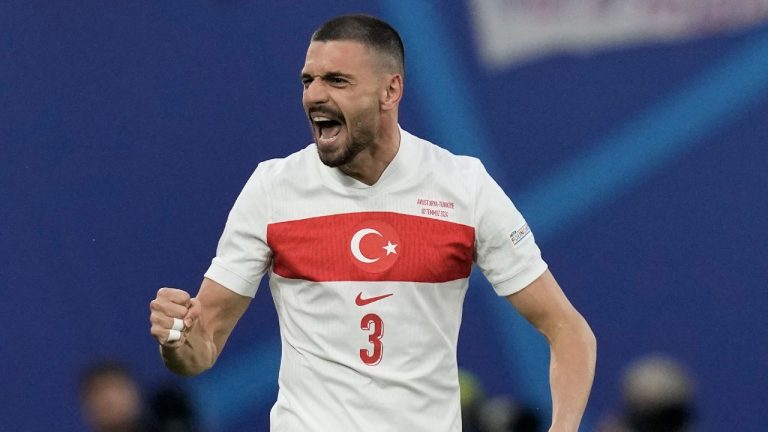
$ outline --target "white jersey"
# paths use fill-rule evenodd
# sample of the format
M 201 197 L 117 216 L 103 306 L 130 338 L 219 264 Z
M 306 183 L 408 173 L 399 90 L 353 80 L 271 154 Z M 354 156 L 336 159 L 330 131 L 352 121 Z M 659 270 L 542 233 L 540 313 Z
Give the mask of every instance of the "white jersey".
M 400 150 L 375 185 L 368 186 L 320 163 L 314 144 L 286 158 L 261 162 L 243 189 L 230 214 L 213 262 L 205 276 L 242 295 L 254 296 L 263 273 L 269 272 L 270 288 L 279 318 L 282 347 L 278 398 L 271 412 L 271 431 L 460 432 L 461 426 L 456 348 L 463 303 L 473 262 L 481 269 L 499 295 L 509 295 L 527 286 L 547 269 L 525 220 L 476 158 L 455 155 L 402 130 Z

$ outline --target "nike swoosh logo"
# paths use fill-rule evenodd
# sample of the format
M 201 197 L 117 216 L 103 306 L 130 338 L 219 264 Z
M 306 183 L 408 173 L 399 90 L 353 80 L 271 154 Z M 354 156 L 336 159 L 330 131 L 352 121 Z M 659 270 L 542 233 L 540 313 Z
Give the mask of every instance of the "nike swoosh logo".
M 354 303 L 358 306 L 364 306 L 369 304 L 383 299 L 393 295 L 393 293 L 388 294 L 369 298 L 366 299 L 362 298 L 362 293 L 359 293 L 356 298 Z

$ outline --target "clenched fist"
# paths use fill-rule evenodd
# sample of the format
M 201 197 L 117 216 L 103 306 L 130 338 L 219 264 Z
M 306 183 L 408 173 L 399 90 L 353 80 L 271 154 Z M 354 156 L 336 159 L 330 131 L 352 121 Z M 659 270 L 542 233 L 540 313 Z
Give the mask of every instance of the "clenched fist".
M 184 344 L 187 334 L 194 326 L 200 314 L 201 307 L 199 301 L 195 298 L 191 298 L 189 294 L 183 290 L 172 288 L 162 288 L 158 290 L 156 298 L 150 302 L 151 335 L 164 347 L 174 348 Z

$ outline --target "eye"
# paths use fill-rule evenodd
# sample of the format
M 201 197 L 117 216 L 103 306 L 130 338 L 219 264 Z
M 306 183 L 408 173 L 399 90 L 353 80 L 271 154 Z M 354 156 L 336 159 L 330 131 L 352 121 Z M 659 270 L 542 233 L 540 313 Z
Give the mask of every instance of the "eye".
M 301 81 L 304 89 L 308 88 L 312 81 L 312 78 L 310 77 L 302 77 Z
M 333 76 L 328 78 L 328 82 L 332 85 L 336 87 L 342 87 L 348 84 L 348 82 L 346 78 L 339 76 Z

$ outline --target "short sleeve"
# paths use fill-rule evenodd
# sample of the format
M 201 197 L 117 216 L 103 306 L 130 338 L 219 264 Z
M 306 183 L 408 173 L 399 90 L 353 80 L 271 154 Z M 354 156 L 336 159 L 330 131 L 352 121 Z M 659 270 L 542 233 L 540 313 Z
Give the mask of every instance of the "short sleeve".
M 204 276 L 241 295 L 254 297 L 261 279 L 269 266 L 271 253 L 266 241 L 266 228 L 270 212 L 270 201 L 267 193 L 268 187 L 263 183 L 267 180 L 263 164 L 260 164 L 242 190 L 229 214 L 224 230 L 219 240 L 215 257 Z
M 476 197 L 475 210 L 476 241 L 475 252 L 476 263 L 499 296 L 507 296 L 523 289 L 544 273 L 547 268 L 533 235 L 524 218 L 498 184 L 490 176 L 482 165 L 478 163 L 478 189 Z

